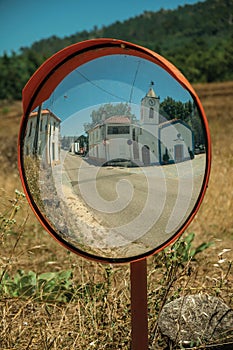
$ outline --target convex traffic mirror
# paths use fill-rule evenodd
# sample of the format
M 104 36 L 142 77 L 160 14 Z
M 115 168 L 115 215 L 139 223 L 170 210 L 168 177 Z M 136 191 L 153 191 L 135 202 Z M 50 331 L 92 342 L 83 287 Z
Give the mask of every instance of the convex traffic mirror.
M 59 52 L 43 64 L 30 80 L 23 91 L 24 114 L 22 119 L 19 140 L 19 165 L 21 177 L 29 202 L 43 226 L 65 247 L 85 257 L 101 261 L 120 263 L 134 261 L 148 256 L 160 250 L 179 236 L 192 220 L 202 201 L 208 180 L 210 168 L 210 140 L 207 122 L 202 106 L 193 88 L 178 70 L 170 63 L 158 54 L 139 46 L 119 40 L 105 39 L 97 39 L 76 44 Z

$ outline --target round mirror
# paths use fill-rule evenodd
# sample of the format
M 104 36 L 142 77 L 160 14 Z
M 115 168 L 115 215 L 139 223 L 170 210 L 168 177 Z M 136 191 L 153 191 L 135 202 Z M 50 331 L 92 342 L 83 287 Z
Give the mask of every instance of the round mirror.
M 47 61 L 35 74 L 28 83 L 23 92 L 24 115 L 22 119 L 19 141 L 19 165 L 21 177 L 29 202 L 42 224 L 55 238 L 69 249 L 83 256 L 102 261 L 118 263 L 137 260 L 152 254 L 161 249 L 175 239 L 185 230 L 197 211 L 204 195 L 208 180 L 210 168 L 210 140 L 207 122 L 203 109 L 195 92 L 187 81 L 175 67 L 160 56 L 144 48 L 120 40 L 104 39 L 96 39 L 74 45 L 60 52 Z

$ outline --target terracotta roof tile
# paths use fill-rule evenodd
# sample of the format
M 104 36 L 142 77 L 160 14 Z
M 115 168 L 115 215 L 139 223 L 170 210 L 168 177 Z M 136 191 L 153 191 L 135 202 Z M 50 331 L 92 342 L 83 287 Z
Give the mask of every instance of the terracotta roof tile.
M 104 122 L 104 124 L 111 124 L 109 123 L 118 124 L 130 124 L 130 118 L 123 116 L 114 116 L 107 118 Z
M 48 109 L 44 109 L 42 110 L 41 111 L 41 115 L 43 116 L 47 114 L 50 114 L 51 115 L 60 122 L 62 120 L 59 118 L 53 113 Z M 36 117 L 38 113 L 37 111 L 33 111 L 35 112 L 31 112 L 29 116 L 29 118 L 34 117 Z

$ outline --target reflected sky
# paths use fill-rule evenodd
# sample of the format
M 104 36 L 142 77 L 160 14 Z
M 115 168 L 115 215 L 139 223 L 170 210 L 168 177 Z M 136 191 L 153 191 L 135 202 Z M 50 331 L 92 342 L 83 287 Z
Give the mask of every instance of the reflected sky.
M 48 100 L 44 102 L 43 107 L 49 109 L 63 121 L 70 117 L 77 117 L 87 121 L 93 109 L 97 109 L 100 104 L 112 103 L 112 104 L 121 102 L 130 104 L 132 112 L 139 118 L 139 107 L 141 100 L 145 95 L 150 85 L 153 80 L 155 93 L 160 97 L 160 103 L 168 96 L 172 96 L 176 100 L 186 102 L 191 99 L 189 92 L 184 89 L 172 76 L 163 69 L 149 61 L 138 57 L 127 55 L 111 55 L 99 58 L 82 65 L 70 73 L 56 88 Z M 68 126 L 65 133 L 70 134 Z M 73 134 L 74 130 L 70 130 Z
M 206 162 L 205 146 L 202 153 L 195 153 L 195 143 L 207 144 L 203 130 L 204 125 L 190 93 L 167 72 L 156 64 L 142 58 L 124 54 L 103 56 L 90 61 L 75 69 L 63 79 L 46 101 L 38 108 L 38 112 L 28 116 L 24 144 L 24 166 L 29 188 L 36 203 L 49 224 L 61 238 L 83 252 L 109 259 L 130 259 L 153 250 L 171 239 L 186 222 L 195 207 L 204 181 Z M 131 110 L 121 109 L 119 104 L 128 104 Z M 85 133 L 85 123 L 87 132 L 85 137 L 77 137 Z M 160 104 L 166 99 L 166 103 Z

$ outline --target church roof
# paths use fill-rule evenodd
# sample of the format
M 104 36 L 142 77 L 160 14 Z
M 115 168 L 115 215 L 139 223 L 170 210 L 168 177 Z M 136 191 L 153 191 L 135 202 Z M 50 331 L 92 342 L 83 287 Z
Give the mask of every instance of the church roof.
M 151 86 L 149 90 L 147 93 L 147 97 L 152 97 L 157 98 L 156 94 L 155 93 L 153 88 Z
M 172 118 L 174 119 L 164 121 L 159 124 L 160 129 L 161 128 L 167 125 L 172 124 L 176 122 L 180 122 L 180 120 L 176 118 Z

